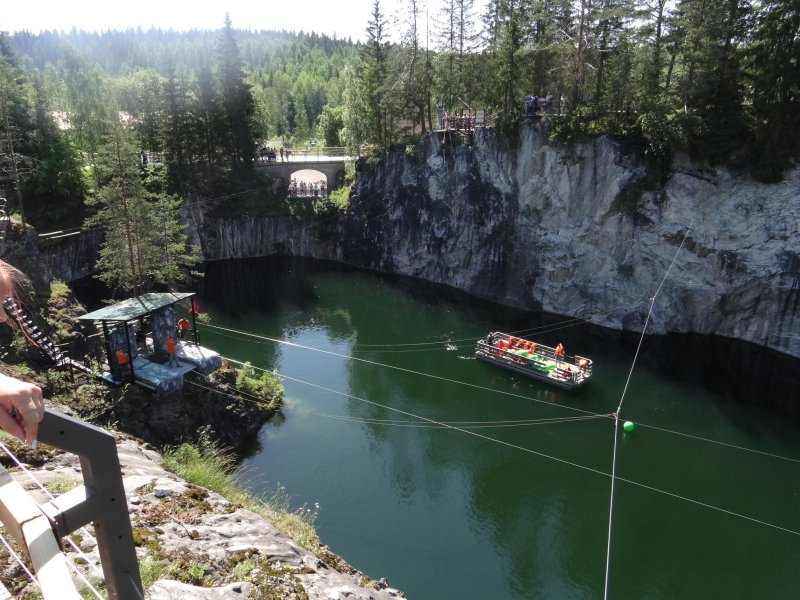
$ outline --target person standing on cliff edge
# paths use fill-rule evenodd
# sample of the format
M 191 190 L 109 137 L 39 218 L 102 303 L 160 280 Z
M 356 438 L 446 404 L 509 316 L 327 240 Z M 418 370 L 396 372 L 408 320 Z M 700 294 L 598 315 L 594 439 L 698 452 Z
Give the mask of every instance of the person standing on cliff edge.
M 7 432 L 35 448 L 37 443 L 38 425 L 44 416 L 44 404 L 42 391 L 40 387 L 34 384 L 0 373 L 0 427 Z M 16 300 L 17 294 L 17 286 L 27 281 L 27 277 L 15 268 L 0 259 L 0 301 L 9 298 Z M 7 323 L 12 324 L 3 308 L 0 308 L 0 323 Z

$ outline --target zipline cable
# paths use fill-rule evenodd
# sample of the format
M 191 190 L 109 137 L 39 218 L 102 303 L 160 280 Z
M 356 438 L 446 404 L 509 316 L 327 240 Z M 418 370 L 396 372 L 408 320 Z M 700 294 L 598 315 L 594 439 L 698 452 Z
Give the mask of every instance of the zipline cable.
M 671 261 L 655 293 L 651 299 L 648 311 L 626 381 L 623 388 L 618 406 L 614 416 L 614 439 L 612 457 L 612 466 L 610 492 L 608 524 L 607 549 L 605 572 L 604 597 L 607 600 L 610 575 L 610 565 L 615 487 L 617 460 L 619 420 L 626 392 L 630 383 L 639 353 L 642 346 L 655 301 L 659 294 L 688 236 L 690 229 L 687 228 L 682 240 Z
M 422 372 L 415 371 L 357 357 L 353 357 L 297 344 L 268 337 L 207 324 L 198 323 L 198 327 L 202 326 L 234 332 L 235 335 L 217 332 L 219 336 L 240 340 L 244 337 L 256 338 L 264 342 L 294 345 L 300 348 L 331 354 L 347 359 L 365 362 L 378 366 L 399 370 L 426 377 L 441 379 L 445 381 L 467 386 L 474 387 L 483 391 L 504 395 L 550 406 L 582 413 L 586 415 L 608 417 L 608 413 L 600 413 L 523 395 L 442 377 Z M 665 428 L 637 421 L 637 427 L 648 427 L 662 432 L 693 439 L 742 451 L 800 464 L 800 459 L 712 439 Z
M 711 439 L 700 436 L 643 423 L 636 421 L 637 427 L 649 428 L 658 431 L 701 441 L 719 445 L 742 451 L 763 455 L 768 457 L 800 464 L 800 459 L 785 456 L 769 452 L 716 440 Z
M 591 413 L 584 416 L 513 420 L 496 421 L 444 422 L 448 425 L 465 426 L 473 426 L 481 428 L 534 425 L 543 424 L 547 422 L 563 422 L 587 420 L 599 418 L 610 418 L 610 415 Z M 263 399 L 258 399 L 250 394 L 246 394 L 237 388 L 236 392 L 254 399 L 242 398 L 225 391 L 205 386 L 191 380 L 187 379 L 185 381 L 197 387 L 216 392 L 231 398 L 255 404 L 263 403 Z M 250 365 L 253 369 L 269 373 L 274 373 L 276 377 L 292 379 L 285 375 L 262 368 Z M 221 357 L 226 361 L 240 365 L 250 364 L 228 357 Z M 388 421 L 384 424 L 393 425 L 408 424 L 408 421 L 394 422 Z M 292 380 L 314 387 L 313 383 L 297 379 Z M 343 392 L 335 392 L 341 395 L 350 396 Z M 349 417 L 341 417 L 343 421 Z M 207 380 L 208 376 L 202 376 Z M 352 398 L 358 400 L 357 396 Z
M 368 404 L 391 411 L 399 413 L 417 420 L 476 437 L 480 439 L 518 450 L 606 477 L 612 478 L 612 474 L 590 467 L 551 455 L 479 433 L 438 421 L 400 409 L 346 393 L 284 374 L 276 373 L 279 377 Z M 616 476 L 617 481 L 626 483 L 676 499 L 681 500 L 770 528 L 800 537 L 800 531 L 795 530 L 727 509 L 632 480 Z M 242 363 L 226 356 L 227 361 Z M 257 370 L 264 371 L 268 370 L 258 367 L 252 367 Z
M 401 367 L 378 362 L 358 357 L 354 357 L 332 351 L 315 348 L 293 342 L 219 326 L 198 323 L 198 328 L 203 327 L 233 334 L 239 339 L 243 336 L 259 340 L 317 352 L 345 359 L 362 362 L 370 365 L 383 367 L 425 377 L 465 386 L 484 391 L 501 394 L 570 410 L 594 416 L 601 414 L 595 412 L 566 405 L 554 403 L 544 400 L 540 400 L 519 394 L 494 389 L 479 385 Z
M 553 418 L 537 420 L 527 420 L 500 422 L 460 422 L 442 421 L 448 425 L 455 425 L 464 429 L 497 429 L 567 423 L 597 419 L 603 417 L 585 416 Z M 392 420 L 363 418 L 312 412 L 317 416 L 339 421 L 363 423 L 373 425 L 380 425 L 388 427 L 396 427 L 426 429 L 442 429 L 440 425 L 426 424 L 421 424 L 417 422 L 405 420 Z

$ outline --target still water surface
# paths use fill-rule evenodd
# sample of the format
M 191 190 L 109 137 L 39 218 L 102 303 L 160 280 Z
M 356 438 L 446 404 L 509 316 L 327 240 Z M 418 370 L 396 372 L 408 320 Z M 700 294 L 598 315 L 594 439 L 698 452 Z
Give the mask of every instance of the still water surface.
M 618 406 L 639 339 L 550 316 L 529 314 L 477 303 L 447 290 L 306 261 L 257 260 L 208 264 L 202 309 L 210 313 L 213 325 L 251 332 L 297 344 L 291 345 L 255 340 L 208 327 L 201 330 L 202 343 L 229 357 L 281 373 L 287 393 L 282 417 L 264 426 L 251 456 L 243 461 L 242 476 L 254 492 L 268 494 L 279 484 L 286 487 L 295 506 L 318 507 L 316 525 L 321 540 L 371 578 L 385 577 L 413 600 L 480 599 L 586 599 L 602 597 L 605 580 L 614 425 L 606 416 Z M 722 392 L 709 392 L 698 378 L 675 376 L 685 370 L 679 351 L 688 341 L 647 338 L 628 387 L 621 416 L 638 424 L 631 434 L 620 431 L 611 547 L 609 596 L 613 598 L 793 598 L 800 592 L 800 440 L 793 420 L 754 407 L 734 391 L 752 389 L 744 364 L 733 369 L 743 378 Z M 532 338 L 594 358 L 595 376 L 585 388 L 572 392 L 557 390 L 474 360 L 474 340 L 490 331 L 534 330 Z

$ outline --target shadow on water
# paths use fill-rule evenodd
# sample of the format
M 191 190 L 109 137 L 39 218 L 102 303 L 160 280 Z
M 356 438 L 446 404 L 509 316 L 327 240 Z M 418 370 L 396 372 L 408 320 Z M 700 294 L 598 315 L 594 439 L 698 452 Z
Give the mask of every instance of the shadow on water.
M 800 379 L 796 375 L 800 360 L 756 345 L 731 339 L 697 334 L 647 335 L 637 365 L 656 369 L 675 382 L 700 386 L 728 401 L 777 411 L 800 422 Z M 473 315 L 476 322 L 494 322 L 498 331 L 516 332 L 550 345 L 562 342 L 568 350 L 591 356 L 598 362 L 610 359 L 633 360 L 640 334 L 607 329 L 584 322 L 578 327 L 573 326 L 577 321 L 569 317 L 523 310 L 498 304 L 469 295 L 458 289 L 398 275 L 369 273 L 412 299 L 434 306 L 444 304 Z M 256 309 L 269 312 L 286 303 L 305 311 L 315 306 L 317 298 L 312 279 L 319 274 L 368 273 L 356 268 L 328 261 L 296 258 L 259 258 L 210 262 L 205 265 L 204 295 L 220 308 L 232 313 Z

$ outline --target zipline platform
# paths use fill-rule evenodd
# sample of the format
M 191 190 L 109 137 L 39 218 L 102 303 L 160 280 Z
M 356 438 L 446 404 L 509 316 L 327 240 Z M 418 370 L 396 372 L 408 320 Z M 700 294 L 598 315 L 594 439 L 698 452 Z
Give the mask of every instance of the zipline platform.
M 194 371 L 206 376 L 221 367 L 221 355 L 213 350 L 188 342 L 177 342 L 176 347 L 175 359 L 178 366 L 169 367 L 167 359 L 162 355 L 155 353 L 146 354 L 140 350 L 140 354 L 133 359 L 134 382 L 157 392 L 160 397 L 182 389 L 184 376 L 188 373 Z M 122 379 L 114 378 L 110 372 L 106 372 L 103 376 L 104 380 L 115 385 L 125 383 Z
M 83 320 L 101 321 L 107 356 L 107 364 L 102 379 L 114 385 L 131 382 L 155 391 L 160 397 L 182 389 L 185 374 L 193 370 L 205 376 L 221 367 L 221 355 L 199 345 L 195 318 L 199 309 L 191 293 L 151 293 L 126 300 L 79 317 Z M 189 303 L 188 314 L 192 319 L 191 330 L 193 341 L 181 340 L 176 322 L 175 307 L 185 302 Z M 174 344 L 174 360 L 178 366 L 170 367 L 168 349 Z M 189 325 L 188 320 L 182 318 L 187 328 L 180 333 L 188 332 Z

